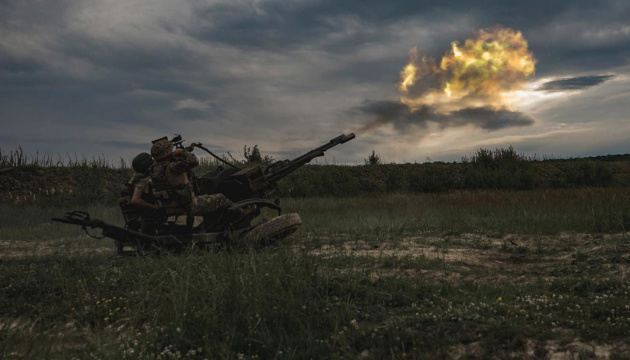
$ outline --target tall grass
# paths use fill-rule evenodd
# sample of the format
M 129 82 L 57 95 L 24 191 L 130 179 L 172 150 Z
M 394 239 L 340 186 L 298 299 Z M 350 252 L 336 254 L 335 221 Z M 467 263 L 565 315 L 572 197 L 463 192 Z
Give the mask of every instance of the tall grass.
M 540 161 L 517 153 L 512 147 L 493 151 L 480 149 L 476 154 L 457 163 L 385 164 L 351 166 L 331 165 L 305 165 L 279 182 L 274 196 L 285 198 L 347 197 L 400 194 L 435 193 L 465 190 L 517 190 L 568 189 L 588 187 L 617 187 L 630 186 L 630 165 L 623 156 L 586 159 Z M 21 149 L 7 154 L 0 152 L 0 170 L 8 166 L 12 171 L 0 175 L 0 199 L 48 198 L 51 187 L 64 189 L 67 200 L 74 198 L 80 202 L 109 200 L 114 203 L 132 172 L 122 158 L 118 164 L 108 161 L 103 157 L 89 159 L 77 157 L 54 161 L 49 155 L 41 157 L 37 154 L 29 157 Z M 219 167 L 229 168 L 214 158 L 200 157 L 200 164 L 194 171 L 200 176 Z M 241 168 L 256 166 L 267 167 L 268 162 L 253 163 L 232 158 L 224 158 Z
M 620 232 L 630 228 L 630 188 L 593 188 L 589 189 L 522 191 L 515 192 L 501 191 L 462 191 L 436 194 L 396 195 L 350 198 L 324 198 L 304 200 L 288 199 L 282 202 L 286 211 L 300 213 L 304 220 L 302 232 L 322 233 L 321 231 L 360 234 L 380 233 L 394 236 L 425 231 L 442 232 L 484 232 L 538 234 L 555 234 L 561 232 Z
M 124 158 L 120 158 L 118 162 L 108 160 L 103 153 L 97 157 L 93 157 L 89 159 L 84 156 L 79 157 L 77 154 L 66 154 L 66 157 L 56 156 L 49 154 L 41 154 L 37 152 L 30 154 L 25 153 L 21 147 L 15 150 L 11 150 L 7 152 L 0 149 L 0 168 L 11 167 L 83 167 L 115 169 L 129 169 L 127 162 Z
M 586 189 L 521 191 L 516 192 L 500 191 L 462 191 L 446 193 L 406 195 L 402 194 L 346 198 L 285 199 L 280 201 L 284 212 L 298 212 L 304 221 L 297 237 L 324 236 L 347 233 L 368 238 L 393 238 L 427 232 L 439 233 L 548 234 L 567 232 L 597 233 L 602 232 L 620 232 L 630 229 L 630 188 L 590 188 Z M 123 224 L 117 205 L 103 205 L 104 203 L 76 203 L 59 206 L 54 204 L 45 206 L 0 204 L 0 239 L 28 239 L 51 238 L 83 234 L 79 229 L 51 223 L 50 218 L 61 216 L 66 211 L 80 209 L 90 212 L 93 217 L 117 224 Z M 270 212 L 267 217 L 274 216 Z

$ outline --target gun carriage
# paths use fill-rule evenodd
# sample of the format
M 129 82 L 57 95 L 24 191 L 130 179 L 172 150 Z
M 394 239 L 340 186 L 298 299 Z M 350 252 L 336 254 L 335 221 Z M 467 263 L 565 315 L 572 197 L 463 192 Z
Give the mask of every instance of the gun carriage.
M 235 203 L 226 209 L 221 209 L 203 216 L 191 216 L 187 214 L 165 217 L 147 213 L 131 205 L 129 192 L 123 194 L 119 202 L 125 222 L 124 226 L 119 226 L 96 219 L 92 219 L 88 213 L 80 211 L 67 212 L 64 217 L 52 219 L 54 221 L 81 226 L 91 237 L 90 229 L 102 228 L 102 237 L 114 239 L 120 254 L 126 253 L 125 248 L 131 247 L 134 251 L 143 252 L 154 250 L 180 250 L 190 246 L 202 248 L 225 247 L 239 249 L 258 248 L 272 244 L 284 238 L 297 230 L 302 223 L 297 213 L 282 214 L 279 199 L 272 200 L 268 198 L 273 194 L 279 181 L 302 166 L 319 157 L 333 147 L 354 139 L 355 134 L 341 135 L 318 147 L 294 159 L 277 161 L 266 167 L 258 166 L 240 168 L 217 156 L 200 143 L 193 143 L 185 148 L 179 135 L 171 140 L 176 147 L 191 151 L 195 148 L 202 149 L 229 167 L 218 166 L 215 170 L 208 172 L 193 180 L 196 195 L 222 194 Z M 277 216 L 269 220 L 259 218 L 264 207 L 277 212 Z M 153 226 L 143 226 L 142 219 L 152 218 Z

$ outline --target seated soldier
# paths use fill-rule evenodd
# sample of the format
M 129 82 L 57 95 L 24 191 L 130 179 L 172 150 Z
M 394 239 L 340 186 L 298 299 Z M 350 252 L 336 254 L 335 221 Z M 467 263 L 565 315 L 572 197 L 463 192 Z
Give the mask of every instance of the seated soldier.
M 141 153 L 134 158 L 132 162 L 132 166 L 136 173 L 133 178 L 129 181 L 128 185 L 132 193 L 131 204 L 139 210 L 141 225 L 141 231 L 147 233 L 151 233 L 155 226 L 154 219 L 160 208 L 155 202 L 155 199 L 152 193 L 151 184 L 149 173 L 153 161 L 151 155 L 147 153 Z
M 154 195 L 164 209 L 166 215 L 180 215 L 186 213 L 190 215 L 205 215 L 220 209 L 229 207 L 233 203 L 222 194 L 195 196 L 193 186 L 190 180 L 191 170 L 199 164 L 195 155 L 185 149 L 177 149 L 173 152 L 173 144 L 165 138 L 155 142 L 150 150 L 154 161 L 150 171 L 150 176 Z
M 132 166 L 136 172 L 133 178 L 128 182 L 133 191 L 132 195 L 131 204 L 141 209 L 156 211 L 159 211 L 159 206 L 155 204 L 155 201 L 151 192 L 150 180 L 149 175 L 149 171 L 153 162 L 151 155 L 147 153 L 141 153 L 133 159 Z

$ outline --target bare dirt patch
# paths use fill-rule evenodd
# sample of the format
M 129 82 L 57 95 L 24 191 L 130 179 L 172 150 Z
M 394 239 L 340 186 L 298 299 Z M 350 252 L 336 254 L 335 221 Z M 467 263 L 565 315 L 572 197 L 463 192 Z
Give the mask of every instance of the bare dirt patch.
M 28 257 L 37 257 L 51 255 L 56 253 L 73 254 L 98 253 L 116 253 L 116 250 L 111 241 L 105 241 L 99 244 L 91 243 L 86 244 L 78 240 L 72 242 L 68 240 L 0 240 L 0 259 Z
M 622 261 L 630 251 L 630 245 L 624 242 L 628 234 L 574 234 L 565 233 L 553 236 L 507 234 L 500 237 L 475 234 L 446 235 L 446 236 L 427 235 L 401 238 L 394 241 L 374 241 L 343 239 L 325 239 L 322 245 L 308 252 L 324 258 L 334 258 L 343 256 L 385 258 L 442 260 L 449 269 L 459 269 L 465 276 L 454 276 L 452 272 L 426 270 L 409 272 L 405 274 L 420 277 L 438 277 L 450 279 L 462 278 L 489 281 L 527 281 L 533 274 L 548 274 L 551 268 L 575 263 L 578 254 L 586 254 L 592 258 L 618 255 Z M 627 264 L 619 263 L 615 271 L 627 272 Z M 514 274 L 526 274 L 530 276 L 522 275 L 514 276 Z M 495 273 L 505 271 L 499 276 Z
M 583 342 L 576 339 L 572 342 L 564 345 L 560 345 L 554 341 L 547 341 L 542 348 L 543 348 L 547 359 L 559 360 L 572 359 L 580 359 L 584 358 L 593 359 L 609 359 L 613 354 L 619 358 L 626 358 L 630 357 L 630 350 L 627 344 L 623 342 L 609 344 L 598 342 Z

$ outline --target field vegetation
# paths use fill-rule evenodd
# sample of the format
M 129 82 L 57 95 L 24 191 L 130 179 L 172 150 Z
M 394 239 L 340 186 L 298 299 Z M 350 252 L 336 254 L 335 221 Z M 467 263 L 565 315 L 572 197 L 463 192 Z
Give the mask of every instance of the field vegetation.
M 73 208 L 77 204 L 0 204 L 0 358 L 200 359 L 363 358 L 488 358 L 569 356 L 623 358 L 630 356 L 628 336 L 630 321 L 629 275 L 630 249 L 626 230 L 630 225 L 630 188 L 624 187 L 516 191 L 483 190 L 417 194 L 390 194 L 342 198 L 325 197 L 283 199 L 284 212 L 298 212 L 304 221 L 301 229 L 276 247 L 250 253 L 190 251 L 176 255 L 118 257 L 110 240 L 92 240 L 79 229 L 50 222 L 50 218 Z M 118 209 L 106 201 L 82 206 L 95 217 L 120 224 Z
M 111 240 L 94 240 L 78 228 L 49 221 L 74 208 L 88 211 L 95 218 L 122 225 L 116 198 L 131 173 L 127 163 L 74 157 L 27 156 L 20 150 L 0 155 L 0 358 L 103 359 L 137 359 L 482 358 L 630 358 L 630 303 L 628 273 L 630 266 L 630 159 L 628 155 L 566 160 L 528 158 L 511 149 L 482 150 L 456 163 L 385 164 L 374 150 L 361 166 L 306 165 L 279 183 L 277 194 L 286 212 L 298 212 L 304 222 L 300 230 L 277 246 L 248 254 L 223 250 L 202 252 L 190 248 L 185 253 L 156 256 L 117 256 Z M 245 147 L 241 166 L 273 162 L 255 146 Z M 213 169 L 220 164 L 203 159 L 198 174 Z
M 365 160 L 363 165 L 350 166 L 329 164 L 321 161 L 301 167 L 280 182 L 274 196 L 282 198 L 340 197 L 369 196 L 391 194 L 410 194 L 473 190 L 513 190 L 568 189 L 587 187 L 619 187 L 630 186 L 630 155 L 612 155 L 588 158 L 566 159 L 552 159 L 519 155 L 513 147 L 495 150 L 479 149 L 475 154 L 452 163 L 436 162 L 405 164 L 383 164 L 378 154 L 373 151 Z M 64 202 L 75 200 L 79 203 L 94 201 L 115 201 L 129 178 L 134 174 L 124 158 L 117 162 L 107 161 L 104 157 L 91 159 L 69 156 L 65 159 L 36 154 L 30 156 L 19 150 L 0 154 L 0 200 L 12 202 L 27 202 L 56 199 Z M 226 159 L 240 167 L 269 165 L 275 159 L 261 153 L 257 146 L 251 147 L 245 146 L 240 160 L 230 155 Z M 200 165 L 194 171 L 200 176 L 222 164 L 211 158 L 202 157 Z

